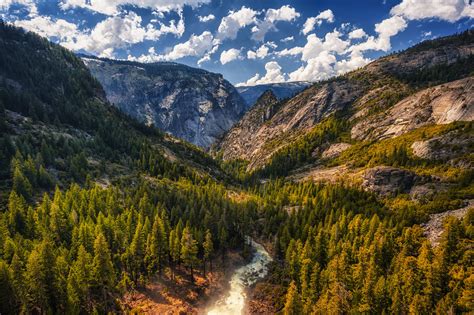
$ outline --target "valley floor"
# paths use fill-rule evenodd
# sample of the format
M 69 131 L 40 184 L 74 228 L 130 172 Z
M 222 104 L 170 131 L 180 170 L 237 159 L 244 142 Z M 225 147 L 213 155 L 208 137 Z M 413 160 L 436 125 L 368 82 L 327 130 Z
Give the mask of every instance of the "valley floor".
M 224 264 L 220 258 L 216 258 L 213 262 L 213 272 L 207 271 L 205 278 L 201 270 L 196 270 L 194 276 L 195 280 L 194 285 L 190 280 L 190 274 L 183 268 L 178 268 L 175 274 L 175 280 L 172 280 L 172 274 L 170 269 L 167 269 L 162 276 L 157 276 L 148 284 L 143 288 L 138 289 L 126 294 L 121 301 L 122 307 L 125 311 L 133 313 L 144 314 L 205 314 L 206 308 L 219 296 L 225 292 L 228 286 L 230 276 L 235 269 L 243 264 L 244 260 L 238 252 L 235 251 L 228 253 Z

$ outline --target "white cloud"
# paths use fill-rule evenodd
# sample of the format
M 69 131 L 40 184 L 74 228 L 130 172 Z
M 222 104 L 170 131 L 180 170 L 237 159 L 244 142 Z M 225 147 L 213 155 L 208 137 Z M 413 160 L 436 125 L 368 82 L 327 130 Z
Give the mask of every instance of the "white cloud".
M 49 17 L 38 16 L 28 20 L 19 20 L 14 22 L 15 25 L 21 27 L 45 37 L 53 37 L 57 39 L 61 42 L 70 45 L 74 43 L 77 39 L 80 34 L 75 24 L 66 21 L 62 19 L 59 19 L 54 21 Z
M 114 15 L 118 13 L 120 6 L 129 5 L 145 8 L 150 8 L 162 12 L 166 12 L 174 10 L 180 12 L 185 5 L 197 7 L 202 4 L 206 4 L 210 2 L 210 0 L 61 0 L 60 5 L 61 9 L 65 10 L 77 8 L 83 8 L 108 15 Z
M 350 59 L 343 59 L 335 63 L 334 69 L 337 74 L 343 74 L 350 71 L 357 69 L 364 66 L 369 63 L 372 59 L 364 58 L 363 55 L 359 52 L 353 52 L 351 55 Z
M 253 34 L 251 38 L 257 41 L 263 41 L 266 34 L 271 30 L 276 30 L 275 24 L 279 21 L 283 21 L 290 22 L 294 20 L 301 15 L 292 7 L 288 5 L 284 5 L 278 9 L 269 9 L 266 11 L 264 19 L 257 22 L 257 24 L 252 30 Z
M 367 35 L 363 29 L 361 27 L 350 32 L 348 36 L 349 36 L 350 39 L 359 39 L 364 37 L 367 36 Z
M 388 52 L 391 48 L 391 37 L 396 35 L 407 27 L 407 24 L 403 17 L 397 16 L 393 16 L 375 25 L 375 30 L 378 34 L 379 37 L 369 36 L 365 42 L 355 45 L 348 49 L 352 52 L 357 51 L 362 52 L 360 51 L 375 50 Z
M 422 38 L 428 38 L 432 36 L 432 32 L 430 31 L 426 31 L 428 32 L 423 32 L 422 34 Z
M 235 39 L 239 30 L 244 27 L 253 23 L 255 23 L 258 12 L 252 9 L 243 6 L 240 10 L 236 11 L 230 11 L 228 15 L 221 20 L 216 37 L 217 39 L 222 40 L 229 38 L 230 39 Z
M 38 13 L 38 12 L 36 4 L 34 0 L 1 0 L 0 3 L 0 10 L 8 10 L 11 5 L 18 4 L 23 6 L 27 8 L 30 17 L 35 17 Z
M 213 36 L 210 32 L 206 31 L 199 35 L 192 34 L 189 40 L 183 43 L 178 44 L 174 46 L 172 50 L 167 54 L 162 56 L 162 60 L 176 60 L 184 57 L 191 56 L 202 56 L 213 48 Z
M 465 17 L 474 18 L 474 6 L 470 4 L 470 0 L 403 0 L 402 2 L 391 9 L 390 13 L 393 15 L 397 15 L 402 16 L 409 20 L 415 20 L 431 18 L 436 18 L 452 22 L 458 21 L 460 19 Z
M 182 17 L 177 24 L 174 20 L 170 21 L 170 25 L 160 24 L 160 28 L 155 28 L 154 24 L 149 24 L 145 27 L 142 26 L 142 18 L 134 12 L 130 12 L 123 16 L 119 15 L 107 18 L 96 25 L 93 29 L 82 31 L 78 29 L 76 25 L 65 20 L 59 19 L 54 20 L 49 17 L 42 16 L 38 16 L 28 20 L 18 20 L 14 22 L 16 25 L 57 41 L 63 46 L 72 50 L 84 50 L 90 53 L 98 54 L 102 56 L 113 57 L 113 50 L 119 48 L 124 48 L 130 45 L 142 42 L 145 40 L 157 40 L 164 34 L 173 34 L 180 37 L 184 32 L 184 23 Z
M 303 48 L 304 47 L 299 47 L 298 46 L 288 49 L 286 48 L 280 51 L 274 53 L 276 54 L 276 55 L 280 57 L 287 56 L 295 56 L 301 54 L 302 54 Z
M 250 59 L 262 59 L 269 55 L 269 49 L 272 48 L 274 49 L 278 46 L 273 42 L 267 42 L 259 47 L 256 51 L 251 51 L 250 49 L 247 53 L 247 58 Z
M 336 57 L 328 51 L 323 51 L 316 57 L 309 59 L 306 66 L 301 66 L 300 68 L 289 74 L 290 81 L 316 81 L 326 79 L 331 77 L 335 74 L 333 66 L 336 62 Z
M 281 72 L 282 68 L 276 61 L 271 61 L 265 64 L 265 68 L 266 72 L 265 76 L 261 77 L 258 73 L 248 80 L 248 81 L 237 84 L 236 86 L 251 86 L 261 84 L 273 83 L 284 82 L 285 80 L 284 74 Z
M 214 41 L 214 45 L 211 50 L 210 50 L 204 54 L 204 56 L 200 59 L 199 59 L 197 63 L 199 67 L 202 63 L 203 63 L 211 60 L 211 56 L 215 53 L 216 53 L 219 48 L 219 45 L 217 44 L 215 44 L 215 39 Z
M 314 30 L 316 23 L 319 27 L 323 22 L 323 21 L 327 21 L 329 23 L 333 23 L 334 21 L 334 15 L 332 11 L 333 10 L 328 9 L 326 10 L 321 12 L 315 17 L 311 17 L 306 20 L 303 26 L 302 33 L 305 35 Z
M 215 16 L 212 14 L 210 14 L 206 16 L 198 16 L 199 21 L 202 22 L 207 22 L 215 19 Z
M 165 54 L 156 54 L 154 47 L 150 48 L 147 55 L 142 55 L 138 57 L 128 56 L 129 60 L 144 62 L 169 61 L 175 60 L 190 56 L 195 57 L 199 57 L 203 56 L 208 53 L 214 48 L 213 41 L 214 40 L 213 36 L 210 32 L 206 31 L 199 35 L 192 34 L 188 41 L 175 45 L 172 50 Z
M 284 38 L 280 41 L 285 42 L 289 42 L 294 40 L 294 36 L 290 36 L 285 38 Z
M 222 65 L 223 65 L 237 59 L 242 59 L 241 52 L 239 49 L 231 48 L 232 49 L 222 51 L 221 55 L 220 56 L 220 61 Z
M 281 56 L 297 55 L 301 54 L 302 55 L 301 59 L 304 61 L 308 61 L 316 57 L 324 51 L 331 52 L 339 53 L 340 54 L 344 52 L 349 45 L 349 41 L 345 41 L 340 38 L 342 34 L 336 30 L 332 32 L 325 34 L 324 41 L 315 34 L 311 34 L 307 36 L 307 42 L 304 47 L 294 47 L 290 49 L 285 49 L 276 53 L 276 55 Z

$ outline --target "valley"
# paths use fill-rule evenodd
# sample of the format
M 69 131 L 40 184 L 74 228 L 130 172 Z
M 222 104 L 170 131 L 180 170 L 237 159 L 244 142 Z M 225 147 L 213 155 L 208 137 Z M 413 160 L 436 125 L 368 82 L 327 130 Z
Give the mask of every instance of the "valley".
M 473 30 L 422 42 L 406 50 L 385 56 L 360 68 L 310 85 L 299 82 L 283 96 L 270 89 L 258 93 L 255 104 L 249 104 L 222 75 L 170 62 L 142 63 L 83 56 L 3 21 L 0 25 L 0 314 L 78 314 L 101 313 L 194 314 L 385 314 L 468 314 L 473 311 L 474 277 L 472 262 L 474 231 L 474 161 Z

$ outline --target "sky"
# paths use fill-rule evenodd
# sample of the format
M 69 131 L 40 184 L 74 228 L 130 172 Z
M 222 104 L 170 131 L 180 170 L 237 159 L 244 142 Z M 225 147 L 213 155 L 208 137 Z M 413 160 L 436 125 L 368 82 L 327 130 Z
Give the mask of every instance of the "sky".
M 471 0 L 286 0 L 68 0 L 0 0 L 0 19 L 35 32 L 73 51 L 103 57 L 144 62 L 172 61 L 222 74 L 227 80 L 236 85 L 249 85 L 295 81 L 318 81 L 356 69 L 381 56 L 407 48 L 421 41 L 464 31 L 474 27 L 474 5 Z

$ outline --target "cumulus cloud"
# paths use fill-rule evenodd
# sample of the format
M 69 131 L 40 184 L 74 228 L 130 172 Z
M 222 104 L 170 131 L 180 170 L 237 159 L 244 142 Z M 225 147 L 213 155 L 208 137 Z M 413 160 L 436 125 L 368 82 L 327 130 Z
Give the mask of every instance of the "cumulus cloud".
M 317 56 L 308 60 L 306 65 L 299 68 L 293 72 L 290 73 L 289 76 L 290 81 L 316 81 L 325 79 L 329 78 L 334 75 L 334 71 L 333 66 L 336 62 L 336 57 L 331 53 L 327 51 L 323 51 Z
M 75 24 L 62 19 L 54 19 L 40 15 L 28 20 L 18 20 L 14 22 L 16 25 L 58 41 L 63 46 L 72 50 L 84 50 L 91 53 L 99 54 L 100 56 L 113 57 L 114 50 L 118 48 L 124 48 L 130 45 L 142 42 L 145 40 L 157 40 L 164 34 L 174 34 L 180 37 L 184 32 L 184 23 L 182 17 L 177 24 L 173 19 L 169 25 L 160 24 L 157 29 L 153 24 L 148 24 L 146 27 L 142 26 L 142 18 L 134 12 L 129 12 L 128 14 L 109 17 L 98 23 L 93 29 L 80 31 Z
M 364 58 L 364 57 L 361 52 L 352 52 L 349 59 L 343 59 L 337 62 L 334 66 L 334 71 L 338 74 L 343 74 L 350 71 L 357 69 L 364 66 L 372 60 L 368 58 Z
M 280 41 L 285 42 L 290 42 L 294 40 L 294 36 L 290 36 L 285 38 L 284 38 Z
M 334 21 L 334 15 L 332 11 L 333 10 L 328 9 L 326 10 L 321 12 L 315 17 L 311 17 L 306 20 L 303 26 L 302 33 L 305 35 L 314 30 L 314 29 L 316 25 L 320 26 L 323 22 L 323 21 L 327 21 L 329 23 L 333 23 Z
M 470 0 L 403 0 L 402 2 L 391 9 L 390 14 L 401 16 L 409 20 L 415 20 L 431 18 L 435 18 L 451 22 L 455 22 L 464 17 L 474 18 L 474 6 L 470 4 Z
M 285 81 L 285 77 L 281 70 L 282 70 L 281 66 L 275 61 L 271 61 L 265 64 L 265 68 L 266 74 L 262 77 L 257 73 L 251 78 L 248 81 L 237 84 L 237 86 L 251 86 L 261 84 L 274 83 L 283 82 Z
M 220 56 L 220 61 L 222 65 L 223 65 L 237 59 L 242 59 L 241 52 L 239 49 L 231 48 L 232 49 L 222 51 L 222 52 Z
M 284 5 L 278 9 L 271 8 L 266 11 L 264 19 L 258 21 L 256 26 L 252 30 L 253 34 L 251 38 L 257 41 L 263 41 L 267 33 L 272 30 L 275 30 L 276 28 L 275 24 L 280 21 L 290 22 L 298 18 L 301 15 L 294 8 L 288 5 Z
M 214 47 L 213 42 L 213 36 L 208 30 L 199 35 L 192 34 L 188 41 L 175 45 L 172 50 L 168 53 L 159 57 L 160 60 L 175 60 L 190 56 L 202 56 L 209 51 Z
M 358 39 L 363 38 L 367 35 L 363 29 L 361 28 L 359 28 L 352 31 L 348 34 L 348 37 L 351 39 Z
M 1 0 L 0 3 L 0 10 L 7 10 L 11 7 L 9 6 L 16 4 L 24 6 L 28 11 L 30 17 L 35 17 L 38 13 L 38 12 L 36 4 L 34 0 Z
M 355 45 L 349 48 L 349 51 L 354 52 L 360 51 L 375 50 L 388 52 L 391 48 L 391 37 L 396 35 L 407 27 L 407 23 L 403 17 L 399 16 L 393 16 L 375 25 L 375 30 L 378 35 L 377 37 L 369 36 L 365 42 Z
M 215 19 L 215 16 L 212 14 L 210 14 L 206 16 L 198 16 L 199 21 L 202 22 L 207 22 Z
M 120 11 L 120 7 L 124 5 L 130 5 L 142 8 L 150 8 L 162 12 L 166 12 L 174 10 L 179 11 L 186 5 L 193 7 L 197 7 L 203 4 L 207 4 L 211 0 L 62 0 L 60 3 L 60 8 L 64 10 L 79 8 L 83 8 L 107 15 L 115 15 Z
M 273 42 L 267 42 L 259 47 L 256 51 L 249 50 L 247 53 L 247 58 L 250 59 L 262 59 L 269 55 L 269 52 L 270 48 L 274 49 L 278 46 Z
M 256 16 L 258 12 L 252 9 L 243 6 L 240 10 L 236 11 L 230 11 L 229 14 L 222 19 L 217 32 L 216 38 L 220 40 L 228 39 L 235 39 L 239 30 L 244 27 L 251 24 L 256 22 Z
M 311 34 L 307 36 L 307 42 L 304 47 L 294 47 L 290 49 L 285 49 L 274 54 L 281 56 L 293 56 L 301 54 L 302 55 L 301 59 L 304 61 L 307 61 L 318 56 L 321 52 L 325 51 L 330 52 L 343 53 L 346 49 L 350 43 L 347 41 L 341 39 L 342 34 L 339 31 L 335 30 L 326 34 L 323 40 L 315 34 Z

